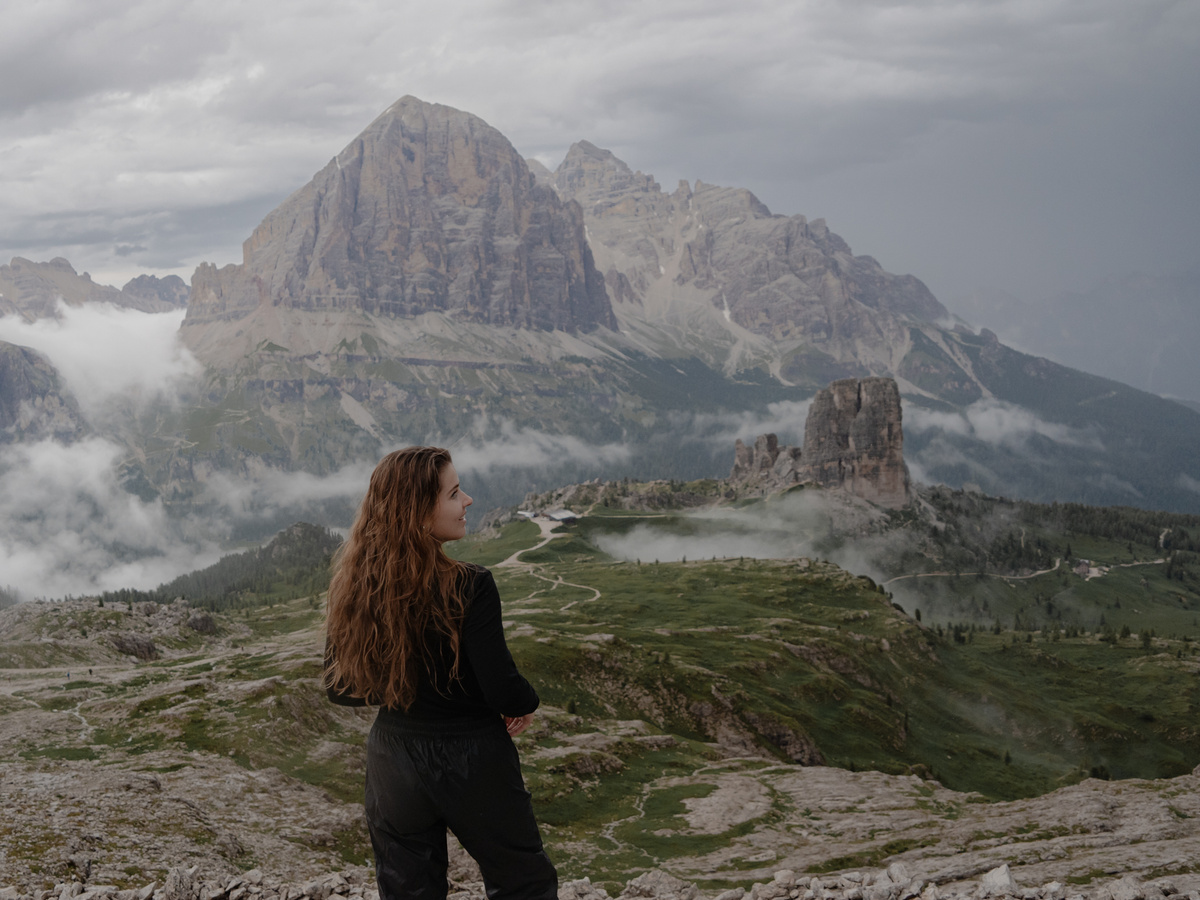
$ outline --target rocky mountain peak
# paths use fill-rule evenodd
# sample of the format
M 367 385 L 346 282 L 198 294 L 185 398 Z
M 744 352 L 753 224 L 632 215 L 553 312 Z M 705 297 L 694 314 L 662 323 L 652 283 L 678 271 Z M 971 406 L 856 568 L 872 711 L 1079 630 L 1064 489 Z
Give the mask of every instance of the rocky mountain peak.
M 18 441 L 31 441 L 52 438 L 64 443 L 68 443 L 86 434 L 88 429 L 77 403 L 63 385 L 57 371 L 42 355 L 31 349 L 0 341 L 0 445 Z
M 900 393 L 896 382 L 889 377 L 837 380 L 815 395 L 806 419 L 803 447 L 781 446 L 775 434 L 760 435 L 751 447 L 738 440 L 735 445 L 735 460 L 729 480 L 770 492 L 805 483 L 838 488 L 884 507 L 901 508 L 910 501 L 910 478 L 903 456 Z
M 898 508 L 908 503 L 910 483 L 908 470 L 903 459 L 903 441 L 900 393 L 896 381 L 889 377 L 837 380 L 816 395 L 810 407 L 806 422 L 803 458 L 814 480 L 821 484 L 838 485 L 861 497 L 883 506 Z
M 593 250 L 613 296 L 629 309 L 661 310 L 664 315 L 681 317 L 694 329 L 701 306 L 708 322 L 727 322 L 772 341 L 803 345 L 838 362 L 861 361 L 865 350 L 880 370 L 889 368 L 891 348 L 904 339 L 900 325 L 906 320 L 935 321 L 947 312 L 919 279 L 889 274 L 870 256 L 854 256 L 849 245 L 818 219 L 810 223 L 804 216 L 777 216 L 749 190 L 712 185 L 699 180 L 691 187 L 684 181 L 673 194 L 664 193 L 653 177 L 633 170 L 609 151 L 583 140 L 573 145 L 555 174 L 555 188 L 562 197 L 577 200 L 584 209 Z
M 661 189 L 653 177 L 634 171 L 610 151 L 599 147 L 585 140 L 577 142 L 570 147 L 566 156 L 554 174 L 554 184 L 560 195 L 577 200 L 586 207 L 602 202 L 614 193 L 623 193 L 629 191 L 648 193 L 659 193 Z
M 377 315 L 408 317 L 435 310 L 486 324 L 545 330 L 587 330 L 616 323 L 585 238 L 581 210 L 538 183 L 526 162 L 501 133 L 476 116 L 406 95 L 384 112 L 303 187 L 267 216 L 245 243 L 243 265 L 218 268 L 204 263 L 194 275 L 186 325 L 244 317 L 264 304 L 308 310 L 355 310 Z
M 189 289 L 187 284 L 177 275 L 170 275 L 162 278 L 144 273 L 128 281 L 122 288 L 122 293 L 134 300 L 140 300 L 150 304 L 159 305 L 168 308 L 182 308 L 186 306 Z

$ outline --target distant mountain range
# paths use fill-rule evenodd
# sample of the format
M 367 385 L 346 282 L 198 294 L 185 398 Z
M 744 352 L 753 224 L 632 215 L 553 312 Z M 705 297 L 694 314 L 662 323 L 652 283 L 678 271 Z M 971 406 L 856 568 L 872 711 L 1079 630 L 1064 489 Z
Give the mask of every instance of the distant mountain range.
M 59 257 L 43 264 L 17 257 L 7 265 L 0 265 L 0 316 L 18 315 L 28 320 L 54 316 L 59 302 L 71 307 L 98 302 L 149 312 L 160 312 L 185 307 L 190 290 L 182 279 L 174 275 L 161 278 L 150 275 L 141 275 L 131 280 L 121 289 L 94 283 L 88 273 L 78 274 L 67 260 Z
M 1106 277 L 1089 290 L 1066 292 L 1044 299 L 1022 300 L 1007 295 L 995 296 L 982 292 L 963 298 L 954 311 L 975 323 L 992 328 L 1005 340 L 1027 351 L 1045 355 L 1070 366 L 1098 373 L 1141 389 L 1176 399 L 1199 410 L 1200 404 L 1200 269 L 1182 273 L 1139 273 Z
M 992 494 L 1200 511 L 1200 414 L 1168 400 L 1011 349 L 990 332 L 954 326 L 946 309 L 916 277 L 889 274 L 870 256 L 859 256 L 821 220 L 774 215 L 747 190 L 683 182 L 671 193 L 594 144 L 577 142 L 554 173 L 523 159 L 500 132 L 468 113 L 404 96 L 265 219 L 244 244 L 243 263 L 220 268 L 202 263 L 193 277 L 181 337 L 206 368 L 202 383 L 183 405 L 144 418 L 120 437 L 132 449 L 126 475 L 144 493 L 184 507 L 202 497 L 205 471 L 248 473 L 264 467 L 326 474 L 398 444 L 486 437 L 503 429 L 569 436 L 587 446 L 624 446 L 623 466 L 647 474 L 688 476 L 728 471 L 728 441 L 704 441 L 705 430 L 767 415 L 771 403 L 804 401 L 834 378 L 894 376 L 905 400 L 906 455 L 917 479 L 975 484 Z M 45 433 L 49 425 L 22 421 L 0 398 L 1 425 L 13 441 Z M 164 280 L 112 293 L 155 297 L 162 309 L 180 301 L 176 287 Z M 61 385 L 29 377 L 24 392 L 69 412 Z M 516 502 L 528 482 L 497 492 L 493 502 Z M 17 260 L 0 270 L 0 289 L 9 303 L 4 272 L 34 265 Z M 46 315 L 43 303 L 16 307 L 25 315 Z M 70 266 L 58 259 L 46 265 L 63 278 Z M 532 477 L 553 478 L 545 466 Z

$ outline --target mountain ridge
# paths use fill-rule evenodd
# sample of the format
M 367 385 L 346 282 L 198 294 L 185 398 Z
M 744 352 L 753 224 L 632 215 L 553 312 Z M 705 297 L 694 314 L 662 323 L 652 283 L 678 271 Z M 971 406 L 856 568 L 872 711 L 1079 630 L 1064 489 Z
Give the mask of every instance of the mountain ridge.
M 697 477 L 723 468 L 713 437 L 725 421 L 777 417 L 774 404 L 802 405 L 833 380 L 891 376 L 908 406 L 906 437 L 915 479 L 977 485 L 994 494 L 1188 510 L 1200 508 L 1199 416 L 1183 406 L 1007 348 L 990 332 L 948 326 L 946 310 L 917 278 L 888 273 L 817 220 L 775 215 L 748 190 L 683 182 L 671 193 L 594 143 L 576 142 L 555 172 L 527 163 L 500 132 L 468 113 L 404 96 L 254 229 L 238 266 L 198 266 L 180 334 L 207 369 L 186 401 L 140 421 L 141 434 L 117 436 L 130 449 L 129 476 L 182 512 L 201 499 L 212 471 L 253 479 L 264 471 L 302 471 L 321 476 L 370 460 L 397 443 L 482 443 L 499 433 L 565 439 L 557 475 L 535 466 L 522 473 L 520 453 L 492 462 L 512 472 L 490 503 L 513 503 L 541 479 L 582 477 L 597 447 L 640 476 Z
M 133 278 L 120 289 L 94 282 L 88 272 L 78 274 L 68 260 L 59 256 L 47 262 L 36 262 L 15 256 L 8 265 L 0 265 L 0 316 L 17 315 L 27 321 L 57 316 L 57 304 L 61 302 L 72 308 L 92 303 L 101 303 L 148 312 L 162 312 L 177 309 L 186 305 L 188 289 L 178 276 L 170 275 L 164 278 L 146 274 Z

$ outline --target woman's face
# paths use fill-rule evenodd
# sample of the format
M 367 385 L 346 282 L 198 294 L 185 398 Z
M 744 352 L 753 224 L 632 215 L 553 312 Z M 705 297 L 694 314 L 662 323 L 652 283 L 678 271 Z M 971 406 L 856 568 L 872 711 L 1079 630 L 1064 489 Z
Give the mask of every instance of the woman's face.
M 440 484 L 438 500 L 430 528 L 431 535 L 440 542 L 454 541 L 463 538 L 466 533 L 465 511 L 473 502 L 472 498 L 461 490 L 454 464 L 448 464 L 440 471 Z

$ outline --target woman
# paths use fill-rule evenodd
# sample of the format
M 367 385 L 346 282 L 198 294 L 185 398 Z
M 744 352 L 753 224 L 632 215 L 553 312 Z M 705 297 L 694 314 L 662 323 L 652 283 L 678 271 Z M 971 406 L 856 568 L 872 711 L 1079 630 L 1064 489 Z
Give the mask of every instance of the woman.
M 505 644 L 498 591 L 488 569 L 451 560 L 441 546 L 466 535 L 465 513 L 473 501 L 461 488 L 448 450 L 414 446 L 388 455 L 377 466 L 349 537 L 336 554 L 328 602 L 325 684 L 333 702 L 381 707 L 367 741 L 365 805 L 381 899 L 445 900 L 448 827 L 480 865 L 489 899 L 555 900 L 558 876 L 542 845 L 512 738 L 527 729 L 539 702 L 536 692 L 519 673 Z

